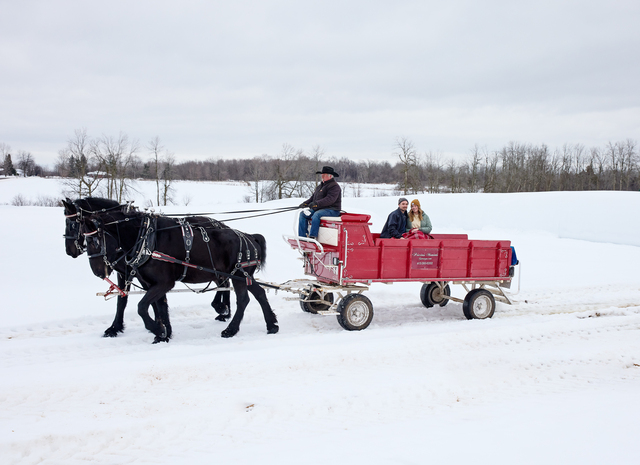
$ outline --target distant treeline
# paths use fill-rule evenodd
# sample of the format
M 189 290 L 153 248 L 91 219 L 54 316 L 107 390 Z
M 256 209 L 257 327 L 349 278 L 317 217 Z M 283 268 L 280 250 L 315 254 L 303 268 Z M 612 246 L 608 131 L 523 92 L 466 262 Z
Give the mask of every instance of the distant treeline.
M 177 162 L 174 154 L 164 148 L 157 137 L 143 147 L 127 136 L 90 138 L 84 130 L 77 130 L 60 153 L 53 171 L 43 170 L 28 152 L 18 151 L 17 167 L 22 175 L 54 175 L 68 178 L 69 193 L 79 196 L 98 194 L 121 201 L 132 179 L 150 179 L 156 182 L 158 189 L 157 204 L 171 203 L 172 182 L 176 180 L 209 181 L 246 181 L 252 188 L 251 201 L 259 202 L 288 197 L 305 197 L 313 190 L 319 178 L 315 173 L 328 164 L 340 174 L 339 181 L 358 183 L 378 183 L 395 184 L 399 192 L 409 194 L 425 192 L 527 192 L 569 190 L 640 190 L 640 161 L 637 142 L 631 139 L 588 148 L 579 144 L 568 144 L 552 149 L 546 146 L 512 142 L 495 151 L 477 146 L 472 148 L 466 160 L 447 159 L 437 152 L 419 152 L 409 138 L 397 138 L 392 156 L 395 161 L 367 161 L 328 157 L 320 146 L 307 151 L 284 144 L 279 154 L 243 159 L 217 159 Z M 16 173 L 8 145 L 0 143 L 4 164 L 4 172 L 8 175 Z
M 398 150 L 394 153 L 395 163 L 309 156 L 301 152 L 291 156 L 266 156 L 250 159 L 221 159 L 202 161 L 190 161 L 177 164 L 175 170 L 178 179 L 199 180 L 241 180 L 251 182 L 257 178 L 273 180 L 284 179 L 291 183 L 317 180 L 315 172 L 326 164 L 331 166 L 340 174 L 339 181 L 361 183 L 382 183 L 395 184 L 399 191 L 407 193 L 434 192 L 527 192 L 569 190 L 640 190 L 640 161 L 636 142 L 631 140 L 610 143 L 603 147 L 586 148 L 581 145 L 566 145 L 552 150 L 544 144 L 539 146 L 513 142 L 496 151 L 475 147 L 471 150 L 467 160 L 457 161 L 433 152 L 419 154 L 408 139 L 398 140 Z

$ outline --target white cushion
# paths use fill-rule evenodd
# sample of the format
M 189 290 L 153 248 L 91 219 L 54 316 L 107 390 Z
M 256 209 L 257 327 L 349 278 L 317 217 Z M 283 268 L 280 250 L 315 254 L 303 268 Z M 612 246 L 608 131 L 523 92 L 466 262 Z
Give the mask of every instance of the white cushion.
M 320 227 L 318 234 L 318 242 L 334 246 L 338 246 L 338 229 L 322 227 Z

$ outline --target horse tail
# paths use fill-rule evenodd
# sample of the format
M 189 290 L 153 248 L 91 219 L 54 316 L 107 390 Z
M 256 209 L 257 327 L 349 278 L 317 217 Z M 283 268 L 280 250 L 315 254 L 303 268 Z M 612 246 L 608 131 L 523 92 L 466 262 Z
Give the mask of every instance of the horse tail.
M 260 264 L 257 266 L 256 271 L 264 269 L 266 264 L 267 252 L 267 248 L 266 239 L 260 234 L 251 234 L 252 238 L 257 242 L 261 250 L 260 259 Z

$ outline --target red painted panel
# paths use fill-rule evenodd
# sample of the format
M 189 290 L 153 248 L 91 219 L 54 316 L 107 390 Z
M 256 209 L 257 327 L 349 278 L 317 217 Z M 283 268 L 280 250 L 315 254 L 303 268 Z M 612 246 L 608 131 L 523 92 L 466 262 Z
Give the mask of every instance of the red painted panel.
M 379 239 L 379 234 L 371 234 L 368 223 L 370 215 L 342 214 L 341 221 L 328 221 L 326 225 L 338 230 L 339 243 L 337 247 L 325 247 L 325 254 L 315 254 L 311 264 L 307 263 L 305 273 L 326 282 L 337 282 L 340 278 L 333 267 L 333 259 L 337 258 L 345 263 L 343 278 L 352 281 L 425 281 L 439 279 L 474 279 L 508 277 L 511 253 L 510 241 L 487 241 L 469 240 L 465 234 L 433 234 L 433 239 L 415 240 Z M 292 247 L 297 249 L 297 241 L 288 240 Z M 313 246 L 302 244 L 306 250 L 314 250 Z

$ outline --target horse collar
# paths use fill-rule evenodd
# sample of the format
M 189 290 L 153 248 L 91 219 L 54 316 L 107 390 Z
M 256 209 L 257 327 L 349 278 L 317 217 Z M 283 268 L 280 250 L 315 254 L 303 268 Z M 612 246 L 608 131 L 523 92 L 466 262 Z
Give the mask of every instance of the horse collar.
M 130 260 L 125 260 L 127 265 L 135 269 L 139 268 L 149 260 L 156 244 L 157 218 L 154 216 L 145 216 L 139 231 L 139 234 L 133 254 L 133 258 Z

